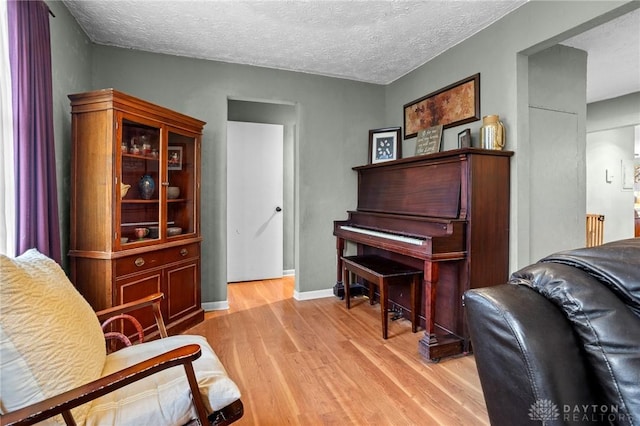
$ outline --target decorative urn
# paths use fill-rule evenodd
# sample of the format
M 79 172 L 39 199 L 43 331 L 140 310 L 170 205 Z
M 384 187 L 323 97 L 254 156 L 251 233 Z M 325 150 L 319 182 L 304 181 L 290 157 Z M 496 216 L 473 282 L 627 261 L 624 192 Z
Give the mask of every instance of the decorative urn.
M 148 200 L 152 198 L 155 190 L 155 183 L 153 179 L 150 175 L 143 175 L 138 184 L 140 195 L 142 199 Z

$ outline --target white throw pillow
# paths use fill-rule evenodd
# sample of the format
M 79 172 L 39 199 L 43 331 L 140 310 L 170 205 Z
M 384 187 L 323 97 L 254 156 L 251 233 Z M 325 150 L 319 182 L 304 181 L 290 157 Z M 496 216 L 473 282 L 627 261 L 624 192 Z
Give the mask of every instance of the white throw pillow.
M 57 263 L 32 248 L 14 260 L 0 254 L 0 406 L 3 410 L 11 411 L 56 395 L 96 379 L 100 377 L 106 360 L 106 353 L 104 335 L 93 309 L 75 288 Z M 77 423 L 83 424 L 90 404 L 86 404 L 72 411 Z M 59 415 L 56 421 L 63 422 Z

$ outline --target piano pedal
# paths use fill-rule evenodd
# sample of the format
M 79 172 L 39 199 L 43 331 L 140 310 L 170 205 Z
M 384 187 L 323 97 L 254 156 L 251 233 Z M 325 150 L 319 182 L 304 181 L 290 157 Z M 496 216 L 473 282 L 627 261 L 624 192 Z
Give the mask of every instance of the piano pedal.
M 402 316 L 402 308 L 397 307 L 399 306 L 394 306 L 393 308 L 389 309 L 389 312 L 393 314 L 391 318 L 392 322 L 393 321 L 404 318 Z

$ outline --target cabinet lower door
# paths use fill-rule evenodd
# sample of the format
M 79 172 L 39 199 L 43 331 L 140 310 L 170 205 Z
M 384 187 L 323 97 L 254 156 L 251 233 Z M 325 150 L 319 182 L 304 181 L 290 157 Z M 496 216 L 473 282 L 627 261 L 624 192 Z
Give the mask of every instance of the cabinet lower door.
M 172 323 L 187 316 L 191 313 L 196 312 L 200 310 L 199 265 L 197 259 L 192 262 L 182 263 L 166 269 L 167 289 L 167 322 Z
M 116 299 L 115 304 L 124 304 L 150 295 L 162 291 L 162 270 L 156 270 L 128 276 L 129 277 L 116 280 Z M 150 306 L 130 312 L 129 314 L 137 319 L 143 327 L 145 338 L 154 332 L 158 332 L 152 310 Z M 132 324 L 125 320 L 124 325 L 124 334 L 131 337 L 135 336 L 136 330 Z M 165 312 L 161 312 L 165 316 Z

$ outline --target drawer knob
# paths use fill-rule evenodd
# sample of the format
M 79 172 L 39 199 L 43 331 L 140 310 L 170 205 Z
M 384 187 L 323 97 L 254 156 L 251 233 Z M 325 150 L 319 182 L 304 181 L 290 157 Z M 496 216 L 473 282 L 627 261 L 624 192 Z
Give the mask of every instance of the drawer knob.
M 140 267 L 144 265 L 145 263 L 145 262 L 143 258 L 140 257 L 136 259 L 134 263 L 135 263 L 136 266 Z
M 184 257 L 185 256 L 188 254 L 188 250 L 186 248 L 182 248 L 180 251 L 180 255 Z

